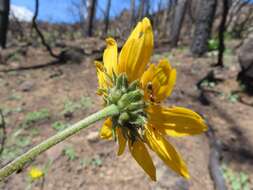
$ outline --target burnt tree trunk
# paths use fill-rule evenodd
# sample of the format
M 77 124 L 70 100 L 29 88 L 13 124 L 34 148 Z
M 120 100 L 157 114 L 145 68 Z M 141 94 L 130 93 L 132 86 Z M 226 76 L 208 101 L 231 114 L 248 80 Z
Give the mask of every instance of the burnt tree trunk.
M 106 11 L 105 11 L 104 26 L 105 26 L 104 31 L 104 35 L 108 35 L 107 34 L 109 26 L 110 12 L 111 4 L 111 0 L 107 0 Z
M 88 0 L 87 3 L 88 12 L 87 21 L 87 31 L 86 35 L 90 37 L 93 35 L 93 26 L 95 15 L 96 10 L 96 6 L 97 0 Z
M 144 15 L 145 1 L 146 0 L 140 0 L 139 3 L 138 16 L 138 21 L 140 21 Z
M 166 5 L 167 3 L 166 7 L 167 6 L 164 11 L 162 16 L 161 23 L 160 35 L 161 37 L 162 38 L 166 36 L 168 27 L 167 26 L 168 22 L 169 14 L 171 10 L 171 0 L 167 0 Z
M 80 0 L 80 4 L 77 4 L 79 11 L 80 26 L 81 28 L 82 33 L 85 37 L 87 31 L 86 26 L 87 14 L 88 16 L 87 11 L 88 13 L 87 8 L 87 1 L 85 0 Z
M 223 67 L 224 66 L 223 61 L 223 55 L 225 50 L 224 35 L 224 34 L 226 30 L 226 23 L 229 10 L 231 2 L 231 0 L 223 0 L 223 9 L 221 22 L 219 28 L 219 32 L 218 36 L 219 40 L 218 55 L 218 61 L 216 65 L 217 66 Z
M 172 47 L 176 47 L 178 43 L 180 35 L 180 33 L 184 19 L 186 11 L 187 5 L 188 0 L 178 0 L 176 3 L 175 12 L 171 29 L 171 35 L 170 33 L 171 40 L 170 38 L 171 45 Z
M 208 41 L 210 37 L 211 33 L 212 25 L 214 20 L 216 9 L 217 4 L 217 0 L 201 0 L 200 8 L 199 8 L 196 20 L 196 26 L 193 39 L 192 41 L 191 50 L 192 54 L 196 56 L 201 56 L 208 51 Z
M 133 27 L 135 24 L 135 0 L 131 0 L 130 11 L 130 28 L 134 28 Z
M 253 46 L 253 38 L 249 38 L 242 46 L 240 49 L 239 54 L 239 61 L 241 69 L 241 70 L 238 75 L 238 81 L 239 79 L 241 83 L 245 85 L 246 89 L 247 92 L 253 95 L 253 52 L 252 54 Z
M 150 8 L 151 5 L 149 4 L 151 3 L 150 0 L 146 0 L 145 5 L 145 9 L 144 16 L 149 16 Z
M 9 19 L 10 0 L 0 0 L 0 45 L 3 49 L 4 48 L 6 47 L 7 35 Z

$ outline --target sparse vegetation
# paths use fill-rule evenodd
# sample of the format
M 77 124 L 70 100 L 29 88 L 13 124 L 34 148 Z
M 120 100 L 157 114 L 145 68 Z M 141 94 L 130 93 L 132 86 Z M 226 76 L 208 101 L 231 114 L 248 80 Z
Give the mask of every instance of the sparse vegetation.
M 211 38 L 208 42 L 208 50 L 211 51 L 217 51 L 218 49 L 219 44 L 218 39 L 214 38 L 212 40 Z
M 56 121 L 58 122 L 55 122 L 52 124 L 52 128 L 57 131 L 61 131 L 68 127 L 69 126 L 59 121 Z
M 82 97 L 81 97 L 79 101 L 76 101 L 66 100 L 64 104 L 64 110 L 62 112 L 63 115 L 72 115 L 75 111 L 80 110 L 85 110 L 89 108 L 92 104 L 91 98 L 89 97 L 84 96 Z
M 207 87 L 211 88 L 215 87 L 216 83 L 208 80 L 203 80 L 203 81 L 200 85 L 203 87 Z
M 64 154 L 68 159 L 68 160 L 72 161 L 76 159 L 77 159 L 77 157 L 76 152 L 74 148 L 70 146 L 66 147 L 65 147 L 63 152 Z
M 233 170 L 227 166 L 225 165 L 224 164 L 222 168 L 223 174 L 223 175 L 225 178 L 231 189 L 232 190 L 250 190 L 250 180 L 248 174 L 245 173 L 241 171 L 242 172 L 238 172 Z
M 26 115 L 24 122 L 23 123 L 24 128 L 25 127 L 27 127 L 37 122 L 49 119 L 50 115 L 48 109 L 44 108 L 38 111 L 30 112 Z
M 228 96 L 228 100 L 233 103 L 237 102 L 239 98 L 239 94 L 237 93 L 231 92 Z
M 91 158 L 84 158 L 80 160 L 80 165 L 83 167 L 93 166 L 94 167 L 98 167 L 102 166 L 103 162 L 102 158 L 98 155 L 95 156 Z

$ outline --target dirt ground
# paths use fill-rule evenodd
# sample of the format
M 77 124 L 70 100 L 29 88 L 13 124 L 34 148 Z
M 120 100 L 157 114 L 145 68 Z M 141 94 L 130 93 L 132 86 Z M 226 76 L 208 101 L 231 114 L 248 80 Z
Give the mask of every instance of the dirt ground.
M 205 134 L 199 136 L 170 139 L 181 153 L 189 168 L 191 179 L 187 181 L 172 172 L 152 153 L 157 169 L 158 179 L 156 183 L 151 181 L 133 159 L 127 150 L 120 158 L 116 156 L 116 146 L 114 142 L 98 139 L 98 132 L 101 121 L 88 129 L 81 132 L 42 154 L 23 170 L 9 177 L 0 187 L 5 190 L 22 190 L 26 189 L 39 190 L 49 190 L 96 189 L 105 190 L 109 189 L 122 190 L 136 189 L 173 190 L 199 190 L 203 189 L 214 190 L 214 184 L 208 168 L 210 150 L 209 141 Z M 102 99 L 96 95 L 97 81 L 95 68 L 92 62 L 93 57 L 86 56 L 80 64 L 72 63 L 61 65 L 54 65 L 39 69 L 5 72 L 0 72 L 0 103 L 5 115 L 7 135 L 5 150 L 0 158 L 2 166 L 15 157 L 50 136 L 56 133 L 53 124 L 57 123 L 71 124 L 100 109 L 102 105 Z M 215 135 L 222 145 L 222 169 L 224 176 L 228 173 L 239 176 L 243 173 L 247 178 L 246 183 L 249 189 L 253 189 L 253 120 L 253 107 L 239 102 L 240 96 L 248 96 L 240 93 L 235 94 L 231 92 L 237 92 L 240 87 L 235 79 L 238 68 L 236 56 L 230 54 L 225 57 L 227 76 L 225 81 L 217 84 L 209 83 L 203 84 L 216 93 L 209 93 L 212 100 L 211 105 L 202 105 L 199 100 L 199 91 L 196 86 L 197 82 L 204 77 L 211 68 L 211 64 L 214 63 L 214 57 L 210 55 L 200 59 L 193 59 L 184 48 L 178 49 L 170 52 L 164 47 L 162 52 L 156 53 L 153 57 L 154 62 L 162 57 L 168 57 L 171 61 L 172 65 L 177 68 L 178 76 L 175 89 L 171 97 L 166 101 L 166 105 L 175 105 L 188 107 L 202 114 L 208 121 L 214 130 Z M 46 63 L 52 60 L 45 51 L 31 49 L 23 62 L 15 59 L 6 66 L 0 67 L 2 69 Z M 28 172 L 32 166 L 47 170 L 43 178 L 32 183 L 28 176 Z M 28 114 L 43 109 L 48 113 L 44 117 L 28 122 Z M 225 179 L 229 189 L 235 188 L 231 176 Z M 245 185 L 241 183 L 241 189 Z

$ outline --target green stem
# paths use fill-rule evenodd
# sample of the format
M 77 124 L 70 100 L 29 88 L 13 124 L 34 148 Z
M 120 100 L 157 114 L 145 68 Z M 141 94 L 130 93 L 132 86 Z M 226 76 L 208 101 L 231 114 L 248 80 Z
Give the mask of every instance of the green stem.
M 34 158 L 50 148 L 55 145 L 61 142 L 70 136 L 78 132 L 82 129 L 86 128 L 91 124 L 96 122 L 97 121 L 107 117 L 119 114 L 119 110 L 117 106 L 113 104 L 95 113 L 80 121 L 64 130 L 49 138 L 44 141 L 38 145 L 34 147 L 22 155 L 17 158 L 7 165 L 1 169 L 0 170 L 0 180 L 1 182 L 4 178 L 9 176 L 16 171 L 17 171 L 23 168 L 26 163 L 31 162 Z

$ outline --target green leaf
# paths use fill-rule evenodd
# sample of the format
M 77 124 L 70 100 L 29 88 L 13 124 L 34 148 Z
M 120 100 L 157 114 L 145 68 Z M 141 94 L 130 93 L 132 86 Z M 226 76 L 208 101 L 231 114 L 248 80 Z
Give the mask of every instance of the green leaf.
M 66 124 L 60 122 L 60 121 L 56 121 L 58 122 L 55 122 L 52 124 L 52 128 L 57 131 L 58 131 L 58 132 L 63 130 L 68 127 Z
M 23 147 L 24 147 L 28 146 L 31 142 L 31 141 L 29 137 L 24 137 L 23 136 L 16 138 L 15 144 L 18 146 Z
M 42 108 L 44 109 L 42 109 L 38 111 L 28 113 L 25 118 L 24 125 L 27 126 L 28 126 L 37 122 L 40 121 L 44 120 L 49 119 L 50 116 L 49 113 L 48 109 Z
M 68 157 L 68 159 L 72 161 L 76 159 L 77 157 L 76 153 L 73 147 L 66 147 L 64 150 L 64 155 Z

